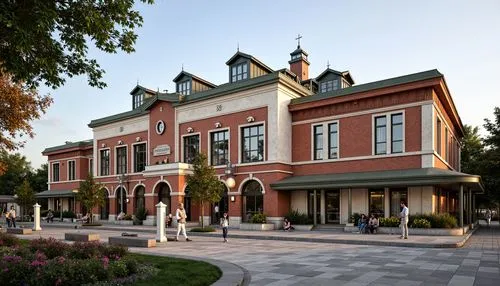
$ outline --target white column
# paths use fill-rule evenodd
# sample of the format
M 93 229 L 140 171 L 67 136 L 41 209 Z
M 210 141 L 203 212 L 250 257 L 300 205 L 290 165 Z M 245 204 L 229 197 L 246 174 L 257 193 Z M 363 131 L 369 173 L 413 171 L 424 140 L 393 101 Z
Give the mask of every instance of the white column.
M 156 229 L 157 227 L 156 240 L 158 242 L 166 242 L 167 240 L 166 236 L 165 235 L 165 226 L 166 208 L 166 204 L 163 204 L 161 201 L 156 205 L 157 209 L 157 224 Z
M 33 229 L 34 231 L 38 231 L 42 230 L 40 226 L 40 205 L 36 203 L 33 207 L 34 207 L 34 224 Z

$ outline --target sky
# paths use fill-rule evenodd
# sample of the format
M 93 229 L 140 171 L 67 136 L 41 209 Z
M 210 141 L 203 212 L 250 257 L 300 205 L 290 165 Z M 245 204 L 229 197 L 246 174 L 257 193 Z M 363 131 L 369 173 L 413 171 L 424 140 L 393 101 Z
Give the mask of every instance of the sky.
M 55 90 L 42 87 L 41 94 L 50 93 L 55 101 L 45 115 L 33 123 L 35 138 L 28 141 L 24 149 L 18 150 L 37 168 L 48 160 L 40 154 L 45 148 L 92 138 L 92 130 L 86 125 L 92 120 L 131 110 L 131 90 L 138 84 L 154 90 L 175 92 L 174 77 L 183 69 L 216 84 L 228 83 L 228 67 L 224 64 L 238 50 L 252 55 L 274 69 L 289 68 L 290 53 L 297 47 L 297 34 L 302 35 L 301 47 L 309 53 L 309 77 L 315 77 L 325 70 L 329 61 L 330 68 L 340 71 L 350 70 L 356 85 L 437 68 L 444 76 L 463 124 L 482 126 L 485 118 L 493 118 L 493 106 L 500 106 L 500 100 L 497 92 L 500 73 L 500 1 L 437 1 L 433 0 L 411 1 L 331 1 L 262 0 L 242 1 L 233 0 L 201 1 L 186 0 L 180 1 L 156 0 L 155 5 L 146 5 L 139 1 L 135 6 L 144 18 L 143 26 L 137 29 L 136 53 L 106 54 L 94 48 L 89 49 L 89 57 L 95 58 L 106 72 L 104 79 L 108 87 L 102 90 L 88 86 L 86 75 L 69 79 L 64 86 Z

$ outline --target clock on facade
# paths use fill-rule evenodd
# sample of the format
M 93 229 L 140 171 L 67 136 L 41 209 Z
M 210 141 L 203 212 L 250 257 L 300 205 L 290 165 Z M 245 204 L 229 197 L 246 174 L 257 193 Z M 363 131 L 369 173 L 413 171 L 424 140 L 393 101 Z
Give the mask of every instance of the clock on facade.
M 165 125 L 164 121 L 160 120 L 156 123 L 156 133 L 159 135 L 163 134 L 165 130 Z

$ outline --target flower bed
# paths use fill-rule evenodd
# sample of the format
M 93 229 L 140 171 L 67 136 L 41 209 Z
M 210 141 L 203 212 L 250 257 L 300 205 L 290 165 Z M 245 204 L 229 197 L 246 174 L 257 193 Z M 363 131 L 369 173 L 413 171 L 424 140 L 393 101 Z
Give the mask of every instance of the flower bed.
M 158 270 L 151 266 L 139 263 L 134 259 L 129 257 L 127 248 L 119 246 L 109 246 L 96 242 L 75 243 L 71 245 L 52 238 L 48 239 L 38 239 L 25 243 L 13 236 L 0 233 L 0 280 L 3 285 L 71 285 L 94 284 L 104 282 L 114 284 L 132 283 L 137 280 L 146 279 L 156 274 Z

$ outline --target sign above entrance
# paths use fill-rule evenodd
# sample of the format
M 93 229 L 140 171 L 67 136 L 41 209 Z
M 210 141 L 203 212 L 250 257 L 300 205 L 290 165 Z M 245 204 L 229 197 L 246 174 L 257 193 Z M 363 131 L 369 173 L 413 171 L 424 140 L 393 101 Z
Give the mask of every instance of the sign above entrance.
M 170 153 L 170 146 L 167 144 L 163 144 L 165 145 L 158 145 L 158 146 L 154 148 L 153 152 L 153 156 L 169 155 Z

